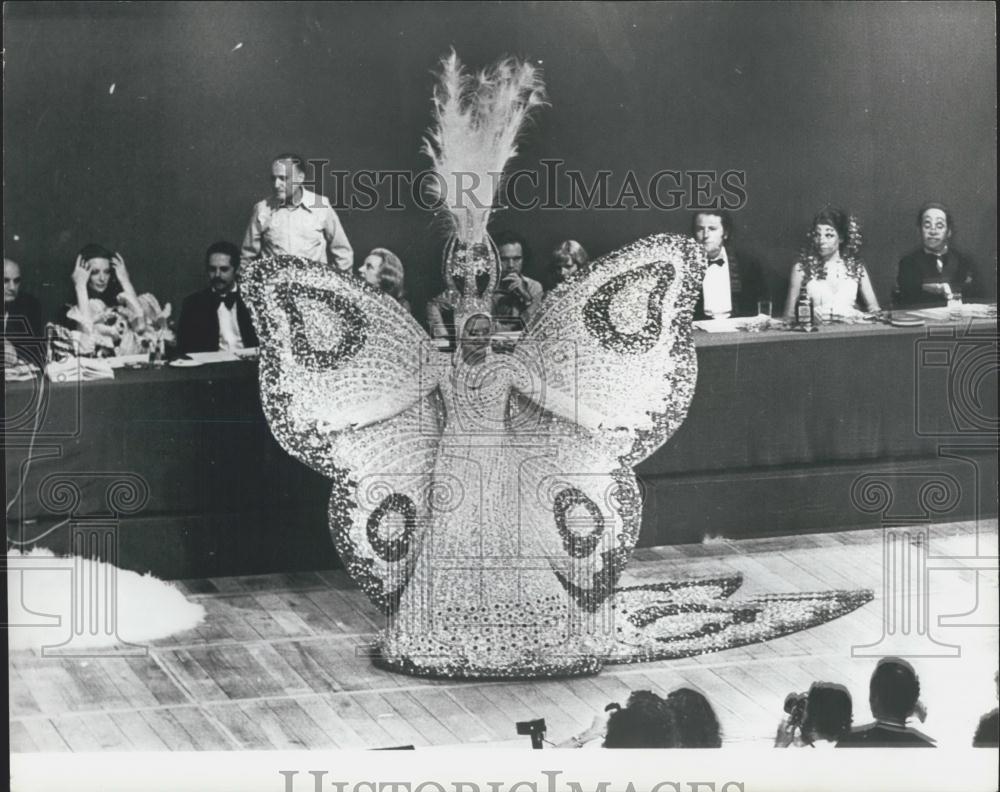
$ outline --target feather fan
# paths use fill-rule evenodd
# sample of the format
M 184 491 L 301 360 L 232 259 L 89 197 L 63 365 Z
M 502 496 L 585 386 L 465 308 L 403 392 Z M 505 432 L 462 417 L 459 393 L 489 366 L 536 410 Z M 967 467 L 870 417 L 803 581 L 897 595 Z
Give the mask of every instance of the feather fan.
M 432 161 L 435 178 L 426 183 L 428 197 L 446 211 L 445 217 L 450 231 L 457 239 L 470 245 L 484 241 L 490 214 L 506 165 L 517 153 L 517 139 L 527 117 L 533 109 L 547 103 L 540 71 L 529 63 L 507 58 L 472 78 L 453 51 L 442 60 L 441 71 L 434 94 L 434 123 L 425 137 L 422 150 Z

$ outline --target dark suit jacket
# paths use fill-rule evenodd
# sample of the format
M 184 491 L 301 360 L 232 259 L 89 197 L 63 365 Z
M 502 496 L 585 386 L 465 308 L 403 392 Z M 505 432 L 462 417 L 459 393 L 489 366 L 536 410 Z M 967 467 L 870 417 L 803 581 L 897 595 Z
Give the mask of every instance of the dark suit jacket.
M 36 298 L 26 293 L 20 293 L 12 303 L 4 305 L 4 312 L 7 316 L 4 328 L 3 335 L 15 349 L 20 360 L 34 363 L 40 366 L 44 365 L 44 343 L 40 304 Z
M 219 349 L 218 301 L 211 289 L 207 288 L 186 297 L 183 303 L 178 328 L 178 348 L 181 353 L 215 351 Z M 249 311 L 242 299 L 239 295 L 236 302 L 237 320 L 244 346 L 249 348 L 258 346 L 258 339 L 252 324 Z
M 922 289 L 923 283 L 948 283 L 954 289 L 963 291 L 963 297 L 978 296 L 979 279 L 974 262 L 957 250 L 951 249 L 941 258 L 944 264 L 942 272 L 937 271 L 937 257 L 926 252 L 922 248 L 912 252 L 901 259 L 898 266 L 895 300 L 896 304 L 901 306 L 918 305 L 942 305 L 946 302 L 941 295 L 931 294 Z
M 758 301 L 770 298 L 760 262 L 746 252 L 732 249 L 727 246 L 726 250 L 729 263 L 731 297 L 733 308 L 732 316 L 756 316 L 758 308 Z M 694 320 L 705 319 L 703 295 L 700 291 L 695 307 Z
M 973 743 L 973 747 L 996 747 L 1000 746 L 1000 728 L 998 728 L 998 721 L 1000 721 L 1000 711 L 995 709 L 981 718 L 974 736 Z
M 837 747 L 884 747 L 888 748 L 899 747 L 936 747 L 934 740 L 915 729 L 908 727 L 901 727 L 876 721 L 877 722 L 854 728 L 845 736 L 837 742 Z

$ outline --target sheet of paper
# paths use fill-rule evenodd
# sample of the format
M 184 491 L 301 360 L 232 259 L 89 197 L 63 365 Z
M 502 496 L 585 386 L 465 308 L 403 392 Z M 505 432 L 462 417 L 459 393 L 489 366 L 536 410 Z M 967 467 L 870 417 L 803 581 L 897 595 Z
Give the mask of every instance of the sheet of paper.
M 236 361 L 240 359 L 236 354 L 230 351 L 221 351 L 203 352 L 194 352 L 187 355 L 192 359 L 202 363 L 211 363 Z

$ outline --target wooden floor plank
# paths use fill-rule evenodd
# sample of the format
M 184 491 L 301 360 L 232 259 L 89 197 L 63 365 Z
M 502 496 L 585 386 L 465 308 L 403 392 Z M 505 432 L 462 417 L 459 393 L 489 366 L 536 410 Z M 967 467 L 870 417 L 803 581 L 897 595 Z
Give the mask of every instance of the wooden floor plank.
M 337 716 L 347 723 L 349 727 L 359 735 L 362 747 L 369 748 L 389 747 L 395 744 L 392 736 L 357 703 L 355 694 L 341 693 L 327 698 L 327 702 L 331 707 Z
M 268 733 L 261 725 L 259 717 L 248 715 L 240 704 L 236 703 L 229 704 L 212 704 L 208 708 L 212 714 L 237 741 L 241 750 L 272 750 L 282 747 L 272 742 Z M 255 702 L 252 706 L 262 706 Z M 284 743 L 282 738 L 279 742 Z
M 407 697 L 386 692 L 386 694 L 368 694 L 355 696 L 355 701 L 390 735 L 394 742 L 392 747 L 410 745 L 418 748 L 430 744 L 417 726 L 409 721 L 409 717 L 416 712 L 417 706 Z
M 189 707 L 176 707 L 171 709 L 170 713 L 174 720 L 189 736 L 192 743 L 197 750 L 215 751 L 232 749 L 236 747 L 216 723 L 202 708 L 191 706 Z
M 125 707 L 137 708 L 155 706 L 159 703 L 150 689 L 142 680 L 137 677 L 132 668 L 123 657 L 111 657 L 102 659 L 101 664 L 118 693 L 118 697 Z
M 267 613 L 280 631 L 276 637 L 308 637 L 314 635 L 313 631 L 297 612 L 289 605 L 283 593 L 268 592 L 257 592 L 251 596 L 258 607 Z
M 25 725 L 16 719 L 9 721 L 9 749 L 10 753 L 27 753 L 38 752 L 42 750 L 35 742 Z
M 253 659 L 262 670 L 268 674 L 276 689 L 284 696 L 304 694 L 313 692 L 312 688 L 293 667 L 286 662 L 282 654 L 269 644 L 263 643 L 248 646 L 248 650 Z
M 170 746 L 150 725 L 140 712 L 134 711 L 120 711 L 109 714 L 111 718 L 122 732 L 126 735 L 133 750 L 142 751 L 154 751 L 169 750 Z
M 113 718 L 111 713 L 92 712 L 79 715 L 78 719 L 83 722 L 96 738 L 100 746 L 99 750 L 122 751 L 135 750 L 131 739 L 122 729 L 117 721 Z
M 24 726 L 39 751 L 44 752 L 64 752 L 72 750 L 49 718 L 30 718 L 22 722 Z
M 476 718 L 459 705 L 445 690 L 432 688 L 412 691 L 411 696 L 422 705 L 427 712 L 450 733 L 458 738 L 460 742 L 473 742 L 489 740 L 489 729 Z
M 331 655 L 326 646 L 327 641 L 319 640 L 297 641 L 277 643 L 273 648 L 281 657 L 285 664 L 302 679 L 312 692 L 321 693 L 341 691 L 345 688 L 336 680 L 330 666 L 337 664 L 331 662 Z
M 328 750 L 337 748 L 335 741 L 303 711 L 296 701 L 283 699 L 266 702 L 267 706 L 280 726 L 281 730 L 289 739 L 293 750 Z
M 174 676 L 195 701 L 204 702 L 228 699 L 226 693 L 192 653 L 191 650 L 179 649 L 177 650 L 158 650 L 158 659 Z M 203 657 L 207 650 L 201 652 Z
M 11 718 L 25 716 L 40 715 L 43 711 L 31 690 L 13 663 L 9 663 L 8 670 L 9 709 Z
M 144 710 L 138 713 L 151 729 L 167 746 L 170 751 L 190 751 L 198 749 L 189 735 L 176 720 L 171 713 L 171 707 L 162 709 Z
M 326 696 L 315 696 L 300 699 L 297 703 L 303 711 L 327 736 L 335 747 L 345 749 L 367 747 L 359 734 L 343 719 L 338 715 Z
M 93 752 L 101 750 L 100 741 L 89 728 L 82 717 L 73 715 L 69 715 L 53 719 L 53 723 L 59 734 L 73 752 Z

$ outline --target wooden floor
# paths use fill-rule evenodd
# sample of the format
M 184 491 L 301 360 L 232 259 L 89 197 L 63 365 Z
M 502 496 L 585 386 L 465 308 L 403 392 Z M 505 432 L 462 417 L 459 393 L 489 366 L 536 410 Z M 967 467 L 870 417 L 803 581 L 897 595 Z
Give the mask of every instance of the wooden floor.
M 609 701 L 623 701 L 632 689 L 651 689 L 664 694 L 679 685 L 699 688 L 711 699 L 721 722 L 726 743 L 770 742 L 782 713 L 783 696 L 818 679 L 845 684 L 855 697 L 855 723 L 868 721 L 867 681 L 878 655 L 895 653 L 892 644 L 878 644 L 867 657 L 852 657 L 852 647 L 878 643 L 882 635 L 882 532 L 877 530 L 637 550 L 622 583 L 742 572 L 746 594 L 873 588 L 877 599 L 841 619 L 766 643 L 688 659 L 606 668 L 598 677 L 513 683 L 427 681 L 373 669 L 363 649 L 379 626 L 379 616 L 342 571 L 184 581 L 178 584 L 188 597 L 204 604 L 208 615 L 200 628 L 151 645 L 146 656 L 66 659 L 19 651 L 9 656 L 11 751 L 315 749 L 357 747 L 446 746 L 484 742 L 527 749 L 527 738 L 515 736 L 514 721 L 544 717 L 553 741 L 577 732 Z M 968 745 L 978 717 L 996 705 L 993 676 L 997 668 L 997 522 L 939 525 L 931 528 L 930 553 L 936 557 L 929 572 L 931 629 L 914 646 L 933 649 L 931 639 L 960 648 L 959 657 L 910 657 L 922 679 L 922 697 L 931 714 L 921 728 L 944 744 Z M 955 624 L 940 626 L 938 616 L 968 613 Z M 974 559 L 992 555 L 992 566 Z

